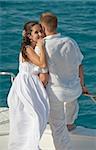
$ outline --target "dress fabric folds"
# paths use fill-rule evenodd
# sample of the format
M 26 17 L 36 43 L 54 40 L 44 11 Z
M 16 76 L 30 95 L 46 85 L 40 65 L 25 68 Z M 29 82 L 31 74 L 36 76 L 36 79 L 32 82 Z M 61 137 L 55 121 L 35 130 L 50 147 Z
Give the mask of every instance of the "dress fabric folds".
M 39 72 L 35 72 L 34 69 L 34 65 L 28 62 L 25 62 L 21 63 L 19 68 L 19 72 L 16 77 L 9 92 L 7 101 L 8 101 L 9 110 L 10 120 L 10 130 L 9 139 L 8 150 L 39 150 L 39 142 L 45 128 L 48 120 L 49 110 L 49 100 L 47 94 L 43 85 L 39 79 L 37 73 Z

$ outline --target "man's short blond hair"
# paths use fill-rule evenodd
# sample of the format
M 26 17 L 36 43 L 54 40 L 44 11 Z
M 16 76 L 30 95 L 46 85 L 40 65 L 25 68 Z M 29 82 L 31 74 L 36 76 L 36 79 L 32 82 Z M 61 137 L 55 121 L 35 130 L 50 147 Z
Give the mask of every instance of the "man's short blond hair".
M 57 26 L 57 18 L 53 13 L 47 12 L 45 13 L 43 13 L 40 17 L 40 22 L 45 24 L 48 28 L 49 32 L 54 32 L 52 31 L 56 30 Z

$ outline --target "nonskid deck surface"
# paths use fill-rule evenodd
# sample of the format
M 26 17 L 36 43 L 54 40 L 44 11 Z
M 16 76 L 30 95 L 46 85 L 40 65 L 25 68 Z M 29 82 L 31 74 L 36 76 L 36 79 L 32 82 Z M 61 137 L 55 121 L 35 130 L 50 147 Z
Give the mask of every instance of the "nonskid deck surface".
M 96 129 L 90 129 L 79 126 L 77 126 L 74 130 L 70 132 L 70 135 L 73 147 L 73 150 L 96 150 Z M 8 108 L 0 108 L 0 150 L 7 150 L 8 139 L 9 131 L 9 123 L 8 112 Z M 44 133 L 40 142 L 40 148 L 43 150 L 55 150 L 52 138 L 50 127 L 48 124 Z

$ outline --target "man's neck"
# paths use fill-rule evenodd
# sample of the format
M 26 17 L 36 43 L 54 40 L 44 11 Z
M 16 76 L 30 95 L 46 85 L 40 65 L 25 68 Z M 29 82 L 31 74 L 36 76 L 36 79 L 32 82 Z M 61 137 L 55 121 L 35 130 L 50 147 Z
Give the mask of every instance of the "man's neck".
M 58 33 L 56 32 L 47 32 L 46 35 L 47 36 L 53 35 Z

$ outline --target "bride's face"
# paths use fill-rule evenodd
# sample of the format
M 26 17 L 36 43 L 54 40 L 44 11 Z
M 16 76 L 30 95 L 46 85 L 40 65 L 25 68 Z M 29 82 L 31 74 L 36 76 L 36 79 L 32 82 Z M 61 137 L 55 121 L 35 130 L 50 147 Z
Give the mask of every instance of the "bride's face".
M 30 39 L 35 42 L 39 41 L 37 40 L 44 37 L 45 35 L 43 31 L 41 26 L 38 24 L 37 24 L 33 26 L 31 30 L 32 31 L 30 35 Z

